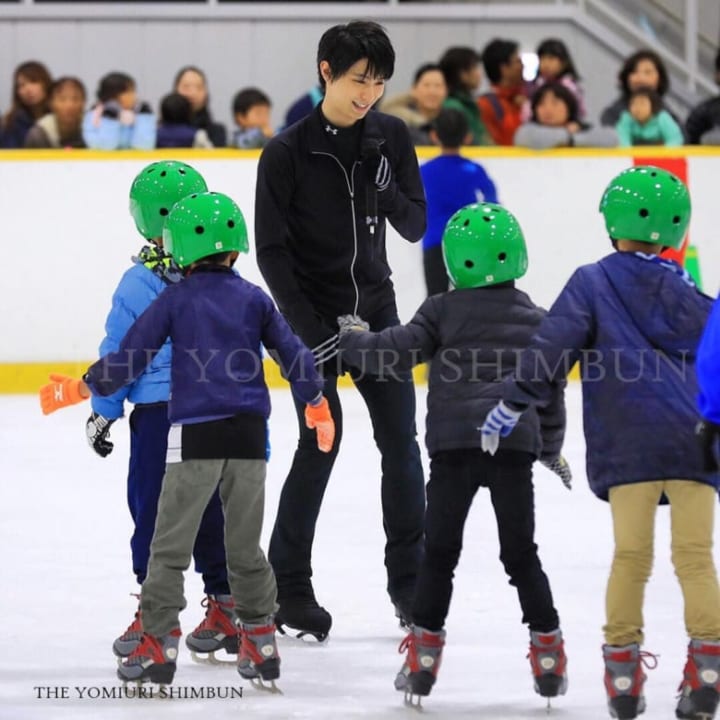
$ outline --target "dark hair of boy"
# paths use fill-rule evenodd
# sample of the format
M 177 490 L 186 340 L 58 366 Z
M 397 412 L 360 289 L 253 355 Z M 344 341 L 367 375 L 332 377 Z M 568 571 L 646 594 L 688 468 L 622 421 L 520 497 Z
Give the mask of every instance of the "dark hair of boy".
M 630 90 L 628 84 L 629 77 L 635 70 L 640 61 L 647 60 L 651 62 L 655 65 L 659 76 L 657 91 L 660 97 L 664 96 L 669 88 L 669 78 L 667 70 L 663 61 L 659 55 L 653 51 L 644 49 L 637 51 L 626 59 L 620 71 L 618 77 L 622 92 L 628 98 L 630 94 Z
M 536 50 L 536 54 L 539 58 L 543 56 L 548 56 L 557 58 L 564 64 L 565 68 L 560 76 L 567 76 L 578 81 L 580 77 L 574 65 L 574 63 L 564 42 L 558 39 L 551 38 L 543 41 L 539 44 Z
M 178 93 L 171 93 L 162 98 L 160 109 L 161 121 L 166 124 L 181 124 L 190 125 L 192 116 L 192 107 L 190 101 L 184 96 Z
M 537 122 L 536 109 L 542 100 L 547 94 L 551 93 L 565 104 L 568 110 L 568 122 L 579 122 L 578 112 L 579 113 L 578 103 L 575 95 L 566 87 L 558 82 L 553 82 L 541 86 L 533 95 L 531 99 L 532 121 Z
M 270 107 L 272 104 L 269 97 L 264 92 L 257 88 L 251 87 L 238 91 L 234 97 L 233 102 L 233 114 L 245 114 L 253 107 L 262 105 Z
M 485 47 L 482 54 L 482 60 L 485 73 L 490 82 L 494 84 L 499 83 L 502 78 L 501 66 L 509 63 L 513 55 L 518 52 L 519 44 L 511 40 L 493 39 Z
M 413 81 L 413 85 L 416 85 L 421 79 L 425 73 L 433 71 L 437 71 L 442 72 L 442 69 L 439 64 L 433 63 L 424 63 L 418 68 L 414 74 Z
M 370 21 L 353 21 L 346 24 L 333 26 L 324 33 L 319 42 L 316 61 L 318 69 L 319 84 L 324 89 L 326 84 L 318 67 L 323 60 L 329 63 L 331 76 L 333 80 L 345 74 L 355 63 L 364 58 L 368 60 L 366 71 L 367 77 L 390 79 L 394 73 L 395 52 L 384 28 L 377 23 Z
M 453 149 L 458 149 L 464 144 L 469 132 L 469 124 L 466 115 L 459 110 L 447 108 L 441 111 L 433 123 L 433 127 L 442 148 Z
M 632 91 L 629 97 L 629 101 L 636 97 L 645 97 L 649 99 L 653 115 L 659 113 L 662 109 L 662 102 L 660 96 L 654 89 L 647 87 L 641 87 Z
M 135 82 L 132 77 L 124 73 L 117 72 L 113 72 L 104 76 L 100 81 L 97 91 L 97 99 L 101 102 L 107 102 L 115 99 L 123 93 L 131 89 L 135 88 Z
M 81 94 L 84 99 L 87 97 L 86 88 L 79 78 L 72 76 L 63 76 L 53 81 L 50 90 L 50 97 L 52 97 L 66 86 L 72 86 Z
M 475 50 L 469 47 L 452 47 L 447 49 L 439 61 L 439 64 L 444 75 L 448 88 L 449 94 L 453 94 L 457 92 L 464 92 L 465 90 L 460 78 L 461 73 L 471 69 L 481 62 L 481 58 Z

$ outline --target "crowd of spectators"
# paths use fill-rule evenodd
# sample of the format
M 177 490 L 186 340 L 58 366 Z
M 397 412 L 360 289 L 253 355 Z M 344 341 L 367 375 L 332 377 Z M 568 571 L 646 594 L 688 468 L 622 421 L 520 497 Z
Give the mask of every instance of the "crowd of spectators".
M 563 40 L 547 37 L 537 47 L 538 68 L 534 79 L 526 79 L 518 42 L 495 38 L 480 51 L 464 46 L 449 47 L 438 60 L 424 63 L 416 70 L 409 90 L 384 98 L 377 108 L 404 120 L 416 145 L 437 145 L 434 123 L 443 109 L 455 109 L 465 116 L 469 129 L 468 145 L 522 146 L 537 149 L 557 147 L 605 147 L 647 145 L 720 144 L 720 94 L 693 107 L 684 123 L 665 102 L 671 83 L 666 67 L 656 51 L 640 49 L 624 59 L 617 76 L 618 96 L 603 109 L 596 124 L 589 122 L 581 76 Z M 170 92 L 161 99 L 156 110 L 139 96 L 135 80 L 124 72 L 111 72 L 102 77 L 91 101 L 81 79 L 69 76 L 53 78 L 44 63 L 33 60 L 21 63 L 14 71 L 10 105 L 0 119 L 0 148 L 90 148 L 107 150 L 128 148 L 213 147 L 262 148 L 275 133 L 304 117 L 323 99 L 320 85 L 313 86 L 287 109 L 282 126 L 273 124 L 271 99 L 260 87 L 241 88 L 234 96 L 231 109 L 236 127 L 229 129 L 214 120 L 209 107 L 208 80 L 199 67 L 189 66 L 179 69 Z M 716 81 L 720 86 L 720 50 L 716 59 Z M 490 90 L 481 93 L 484 75 Z

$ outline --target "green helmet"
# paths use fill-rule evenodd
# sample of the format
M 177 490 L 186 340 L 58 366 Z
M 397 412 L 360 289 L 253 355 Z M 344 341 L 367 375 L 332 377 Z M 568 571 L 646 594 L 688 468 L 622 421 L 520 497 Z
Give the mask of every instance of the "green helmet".
M 489 286 L 522 277 L 527 269 L 528 262 L 526 245 L 522 231 L 514 215 L 498 204 L 485 202 L 466 206 L 454 214 L 447 223 L 442 238 L 443 256 L 448 275 L 454 287 L 460 289 Z
M 130 201 L 130 212 L 141 235 L 148 239 L 162 237 L 165 220 L 174 204 L 189 194 L 207 191 L 207 186 L 202 176 L 192 167 L 182 162 L 174 161 L 159 161 L 146 166 L 135 178 L 131 186 L 129 197 Z
M 652 166 L 635 166 L 620 173 L 608 185 L 602 197 L 599 208 L 604 217 L 607 231 L 612 239 L 631 240 L 677 248 L 681 246 L 686 234 L 691 215 L 691 203 L 687 187 L 678 177 L 664 169 Z
M 198 260 L 216 254 L 229 251 L 248 252 L 249 247 L 245 220 L 237 204 L 229 197 L 224 194 L 213 192 L 191 194 L 175 204 L 169 215 L 163 231 L 164 247 L 182 269 Z

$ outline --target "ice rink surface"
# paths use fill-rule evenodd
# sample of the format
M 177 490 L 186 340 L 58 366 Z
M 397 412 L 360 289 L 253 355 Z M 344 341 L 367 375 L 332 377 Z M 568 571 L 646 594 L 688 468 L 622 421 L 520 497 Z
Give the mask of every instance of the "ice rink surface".
M 379 460 L 364 405 L 354 389 L 342 390 L 346 434 L 319 520 L 314 552 L 315 588 L 319 600 L 335 618 L 329 641 L 322 645 L 280 638 L 282 697 L 257 692 L 229 666 L 212 667 L 193 663 L 183 641 L 173 688 L 187 696 L 170 700 L 101 697 L 120 693 L 111 642 L 131 621 L 135 605 L 129 546 L 131 523 L 125 499 L 128 441 L 127 422 L 120 421 L 113 427 L 114 454 L 103 460 L 89 451 L 83 433 L 88 406 L 74 407 L 44 418 L 34 396 L 7 396 L 0 398 L 0 540 L 4 574 L 0 598 L 3 650 L 0 660 L 0 718 L 16 720 L 63 720 L 97 718 L 105 720 L 263 718 L 380 718 L 388 720 L 417 717 L 416 711 L 405 708 L 392 683 L 403 658 L 396 652 L 402 637 L 386 594 L 379 492 Z M 547 718 L 544 700 L 534 695 L 527 654 L 528 632 L 520 622 L 519 605 L 499 563 L 495 522 L 486 491 L 480 490 L 470 515 L 447 628 L 447 643 L 437 685 L 424 703 L 424 717 L 513 720 Z M 575 488 L 569 493 L 555 476 L 536 464 L 537 541 L 562 620 L 569 663 L 569 694 L 554 701 L 550 718 L 573 720 L 607 719 L 601 655 L 604 592 L 612 550 L 609 508 L 590 493 L 584 474 L 584 453 L 579 384 L 570 384 L 567 397 L 569 423 L 564 452 L 575 472 Z M 674 717 L 675 696 L 684 665 L 686 645 L 681 598 L 669 557 L 669 517 L 667 508 L 659 508 L 656 533 L 656 562 L 646 598 L 646 649 L 659 654 L 659 664 L 646 681 L 647 719 Z M 272 444 L 263 545 L 266 549 L 280 491 L 298 434 L 288 390 L 273 391 Z M 180 617 L 186 634 L 203 618 L 201 578 L 191 570 L 186 577 L 187 608 Z M 417 388 L 420 440 L 424 431 L 424 388 Z M 191 699 L 193 691 L 237 696 L 242 687 L 242 698 Z

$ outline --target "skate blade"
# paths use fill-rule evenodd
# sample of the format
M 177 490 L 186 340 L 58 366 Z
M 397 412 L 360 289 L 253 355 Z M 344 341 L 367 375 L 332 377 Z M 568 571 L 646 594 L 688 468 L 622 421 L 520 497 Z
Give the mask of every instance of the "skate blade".
M 237 659 L 225 660 L 216 657 L 214 651 L 210 651 L 206 656 L 200 655 L 196 651 L 191 651 L 191 657 L 194 662 L 202 665 L 223 666 L 231 666 L 233 667 L 237 666 Z
M 264 692 L 283 695 L 282 690 L 276 685 L 274 679 L 268 682 L 259 677 L 249 679 L 251 686 L 257 690 Z
M 310 631 L 298 630 L 286 625 L 278 625 L 277 630 L 279 634 L 291 640 L 297 640 L 309 645 L 320 644 L 326 644 L 329 640 L 329 633 L 311 632 Z
M 418 695 L 415 695 L 411 692 L 406 690 L 404 694 L 404 706 L 417 712 L 423 712 L 424 708 L 422 705 L 422 696 Z

